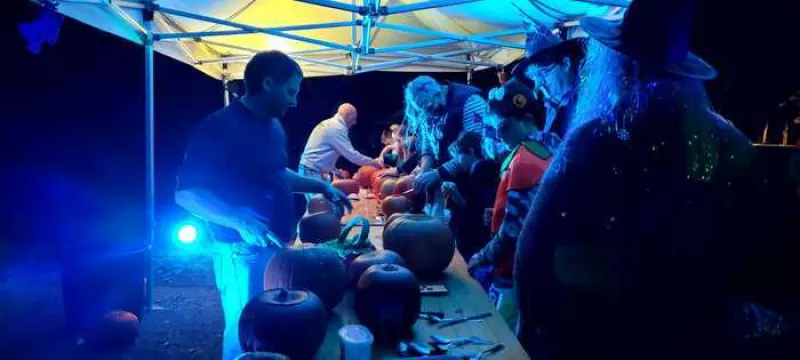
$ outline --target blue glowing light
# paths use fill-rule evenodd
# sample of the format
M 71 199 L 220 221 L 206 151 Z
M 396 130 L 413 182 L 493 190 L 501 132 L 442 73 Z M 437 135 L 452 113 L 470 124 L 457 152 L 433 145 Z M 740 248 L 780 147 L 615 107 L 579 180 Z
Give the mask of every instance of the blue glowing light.
M 186 224 L 179 227 L 176 235 L 178 241 L 184 244 L 189 244 L 194 242 L 198 239 L 199 235 L 197 228 L 193 225 L 189 224 Z

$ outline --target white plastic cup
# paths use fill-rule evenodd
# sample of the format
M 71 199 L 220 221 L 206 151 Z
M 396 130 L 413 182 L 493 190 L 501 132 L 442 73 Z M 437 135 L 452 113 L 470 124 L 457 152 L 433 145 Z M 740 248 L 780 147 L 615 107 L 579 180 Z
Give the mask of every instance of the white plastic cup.
M 347 325 L 339 329 L 338 333 L 341 340 L 342 354 L 341 359 L 346 360 L 371 360 L 372 352 L 372 345 L 374 341 L 374 338 L 370 331 L 365 327 L 361 325 Z

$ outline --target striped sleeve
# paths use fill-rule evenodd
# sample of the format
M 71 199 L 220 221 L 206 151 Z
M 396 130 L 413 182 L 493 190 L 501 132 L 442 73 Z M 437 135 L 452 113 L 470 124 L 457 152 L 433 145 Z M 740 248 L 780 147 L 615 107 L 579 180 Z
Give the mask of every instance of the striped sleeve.
M 509 190 L 508 195 L 507 202 L 502 223 L 499 230 L 493 239 L 479 252 L 479 256 L 487 263 L 497 264 L 503 258 L 511 255 L 515 251 L 517 239 L 521 231 L 523 222 L 531 207 L 537 186 L 523 190 Z
M 463 119 L 463 131 L 473 131 L 483 134 L 486 127 L 483 122 L 483 118 L 488 109 L 488 105 L 481 95 L 475 94 L 468 98 L 464 106 Z
M 485 155 L 491 159 L 493 159 L 499 154 L 506 150 L 505 145 L 499 140 L 495 130 L 484 122 L 484 117 L 488 112 L 488 104 L 481 95 L 475 94 L 470 97 L 465 104 L 463 113 L 464 119 L 463 125 L 464 131 L 475 131 L 483 136 L 482 145 Z

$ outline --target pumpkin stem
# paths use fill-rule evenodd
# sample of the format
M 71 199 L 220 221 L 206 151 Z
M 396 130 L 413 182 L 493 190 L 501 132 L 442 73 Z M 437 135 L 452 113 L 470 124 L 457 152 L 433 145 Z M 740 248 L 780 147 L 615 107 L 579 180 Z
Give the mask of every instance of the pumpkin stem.
M 277 294 L 276 300 L 283 302 L 287 301 L 288 299 L 288 292 L 287 290 L 282 288 L 283 289 L 279 289 L 278 296 Z

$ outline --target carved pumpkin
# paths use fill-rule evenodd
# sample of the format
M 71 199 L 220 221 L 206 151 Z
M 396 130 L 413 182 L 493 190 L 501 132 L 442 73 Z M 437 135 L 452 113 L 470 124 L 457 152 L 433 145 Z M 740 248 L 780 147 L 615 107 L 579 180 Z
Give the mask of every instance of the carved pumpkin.
M 359 185 L 356 181 L 352 180 L 336 180 L 332 182 L 332 185 L 346 194 L 358 194 L 360 189 Z
M 405 260 L 408 267 L 416 276 L 422 278 L 438 276 L 449 266 L 455 251 L 455 244 L 452 232 L 442 220 L 421 214 L 398 214 L 391 215 L 384 227 L 383 238 L 383 248 L 397 252 Z
M 378 342 L 393 343 L 397 340 L 406 337 L 410 332 L 412 327 L 417 320 L 421 309 L 421 295 L 419 282 L 412 272 L 402 266 L 391 264 L 371 265 L 361 276 L 357 284 L 354 299 L 354 307 L 360 323 L 370 329 Z
M 298 224 L 298 236 L 301 241 L 308 243 L 318 243 L 338 238 L 341 232 L 341 218 L 332 212 L 318 212 L 303 216 Z
M 355 258 L 349 266 L 349 277 L 351 285 L 355 285 L 358 281 L 363 273 L 372 265 L 391 264 L 405 266 L 405 261 L 400 255 L 393 251 L 389 250 L 376 250 L 361 255 Z
M 412 207 L 412 203 L 407 197 L 400 195 L 392 195 L 383 199 L 381 203 L 381 208 L 383 215 L 387 218 L 396 213 L 403 213 L 411 211 Z
M 239 322 L 239 341 L 244 352 L 271 352 L 283 354 L 292 359 L 312 359 L 322 344 L 326 334 L 328 322 L 328 316 L 327 311 L 321 299 L 311 292 L 302 290 L 280 289 L 266 290 L 249 301 L 242 311 Z
M 342 299 L 347 285 L 347 271 L 344 263 L 335 250 L 328 248 L 305 243 L 298 246 L 290 247 L 279 250 L 270 261 L 265 272 L 265 289 L 283 288 L 292 289 L 304 289 L 312 292 L 320 298 L 329 310 L 334 308 Z

